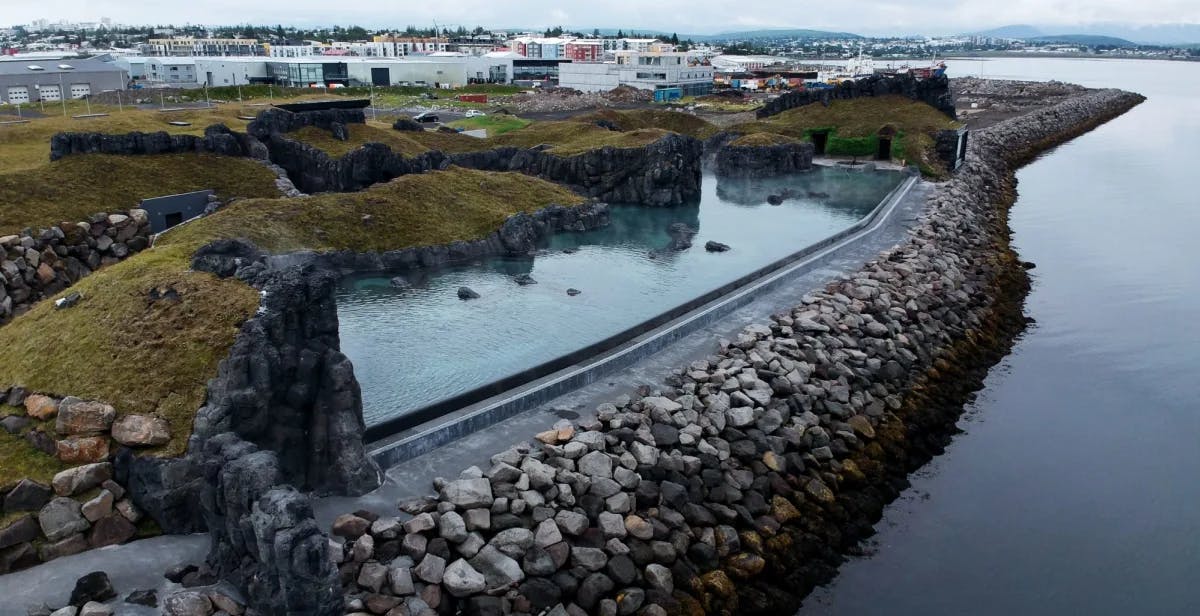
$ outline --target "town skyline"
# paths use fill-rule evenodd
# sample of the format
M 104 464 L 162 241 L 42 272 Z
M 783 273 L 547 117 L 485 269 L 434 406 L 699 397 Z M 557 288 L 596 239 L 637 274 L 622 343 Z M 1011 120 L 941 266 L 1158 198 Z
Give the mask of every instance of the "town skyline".
M 971 33 L 1014 24 L 1025 24 L 1073 32 L 1091 29 L 1155 30 L 1167 26 L 1200 26 L 1200 4 L 1189 0 L 1148 0 L 1135 5 L 1117 0 L 1055 0 L 1048 2 L 1017 0 L 1007 3 L 1002 17 L 997 18 L 993 3 L 983 0 L 922 0 L 918 2 L 893 2 L 878 0 L 847 0 L 836 12 L 816 13 L 803 6 L 753 0 L 732 4 L 713 1 L 642 3 L 619 0 L 601 6 L 584 4 L 563 7 L 562 3 L 535 1 L 513 8 L 475 0 L 448 0 L 433 6 L 414 6 L 399 10 L 381 10 L 377 7 L 340 7 L 332 14 L 327 4 L 303 0 L 265 0 L 248 9 L 229 0 L 212 0 L 181 6 L 134 6 L 122 1 L 49 0 L 40 4 L 9 7 L 0 25 L 9 27 L 39 21 L 98 22 L 102 17 L 123 25 L 190 25 L 276 24 L 308 28 L 350 24 L 373 28 L 432 27 L 484 26 L 496 30 L 538 29 L 559 26 L 575 29 L 612 28 L 643 31 L 670 31 L 695 35 L 710 35 L 747 30 L 799 28 L 853 33 L 870 36 L 936 35 Z

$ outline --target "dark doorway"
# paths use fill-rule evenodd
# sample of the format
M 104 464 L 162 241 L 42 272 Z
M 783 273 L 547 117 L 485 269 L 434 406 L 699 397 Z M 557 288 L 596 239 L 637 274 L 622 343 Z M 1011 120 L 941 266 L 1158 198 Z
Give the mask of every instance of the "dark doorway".
M 389 69 L 385 67 L 380 68 L 371 68 L 371 76 L 373 85 L 378 86 L 386 86 L 390 85 L 390 78 Z
M 183 212 L 174 212 L 172 213 L 167 213 L 164 217 L 164 223 L 167 229 L 178 225 L 183 222 Z
M 815 155 L 821 156 L 825 155 L 829 136 L 828 132 L 815 132 L 810 135 L 814 146 Z
M 891 160 L 891 148 L 892 142 L 891 138 L 880 137 L 878 140 L 878 145 L 876 155 L 876 160 L 884 161 L 887 160 Z

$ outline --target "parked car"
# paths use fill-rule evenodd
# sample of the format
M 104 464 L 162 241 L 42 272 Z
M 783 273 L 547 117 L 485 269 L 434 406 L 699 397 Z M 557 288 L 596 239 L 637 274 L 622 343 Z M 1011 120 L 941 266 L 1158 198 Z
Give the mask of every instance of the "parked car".
M 473 109 L 466 111 L 465 116 L 466 118 L 481 117 L 487 116 L 485 112 L 478 110 Z
M 420 123 L 437 123 L 440 121 L 438 115 L 432 112 L 422 112 L 413 117 L 413 121 Z

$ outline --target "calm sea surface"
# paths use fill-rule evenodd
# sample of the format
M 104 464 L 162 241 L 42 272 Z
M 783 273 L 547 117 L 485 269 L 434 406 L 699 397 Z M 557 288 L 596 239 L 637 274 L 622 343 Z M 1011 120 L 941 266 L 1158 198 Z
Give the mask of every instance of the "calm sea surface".
M 799 614 L 1089 614 L 1200 614 L 1200 278 L 1200 63 L 1035 59 L 952 61 L 949 74 L 1065 82 L 1138 91 L 1150 99 L 1128 114 L 1048 154 L 1019 172 L 1020 196 L 1011 218 L 1020 257 L 1038 263 L 1026 312 L 1038 321 L 987 379 L 986 387 L 959 424 L 966 432 L 913 480 L 913 487 L 886 511 L 868 556 L 847 563 L 834 583 L 811 596 Z
M 411 288 L 396 289 L 385 275 L 345 278 L 337 299 L 342 349 L 352 360 L 363 391 L 365 421 L 372 426 L 544 363 L 607 338 L 791 254 L 850 225 L 869 213 L 903 178 L 899 173 L 820 168 L 810 172 L 767 180 L 727 180 L 705 175 L 700 204 L 666 208 L 613 206 L 610 226 L 594 231 L 553 235 L 536 257 L 498 258 L 420 275 L 405 275 Z M 679 222 L 699 231 L 690 250 L 670 251 L 668 228 Z M 703 245 L 710 239 L 731 245 L 727 253 L 707 253 Z M 482 297 L 464 302 L 456 296 L 461 285 L 475 290 Z M 513 279 L 519 274 L 529 274 L 538 284 L 520 287 Z M 768 194 L 793 195 L 778 206 L 767 205 Z M 569 287 L 582 292 L 568 297 Z

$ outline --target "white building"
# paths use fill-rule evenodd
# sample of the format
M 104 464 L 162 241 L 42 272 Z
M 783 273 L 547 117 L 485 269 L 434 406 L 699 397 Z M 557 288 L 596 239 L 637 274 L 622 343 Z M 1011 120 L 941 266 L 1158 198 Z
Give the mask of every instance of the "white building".
M 564 64 L 559 67 L 559 86 L 589 92 L 607 91 L 621 85 L 650 90 L 680 88 L 685 96 L 708 94 L 712 91 L 714 72 L 712 66 L 701 64 L 684 52 L 648 51 L 618 51 L 615 62 L 595 63 L 576 63 Z
M 267 55 L 270 57 L 306 57 L 320 55 L 329 47 L 327 44 L 315 41 L 305 41 L 304 45 L 267 45 Z

